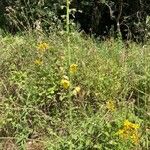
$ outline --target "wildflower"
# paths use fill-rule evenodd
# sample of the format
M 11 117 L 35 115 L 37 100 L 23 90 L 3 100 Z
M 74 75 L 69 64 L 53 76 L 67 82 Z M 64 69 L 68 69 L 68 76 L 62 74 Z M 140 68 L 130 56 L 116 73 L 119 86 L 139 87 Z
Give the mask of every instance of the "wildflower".
M 131 139 L 134 144 L 137 144 L 139 141 L 139 136 L 137 132 L 136 132 L 131 135 Z
M 132 130 L 133 129 L 134 130 L 139 128 L 139 125 L 137 124 L 135 124 L 127 120 L 125 120 L 124 123 L 124 128 Z
M 44 42 L 42 44 L 41 42 L 38 46 L 38 50 L 41 52 L 45 52 L 46 50 L 47 48 L 48 50 L 48 44 Z
M 60 84 L 61 84 L 64 89 L 68 89 L 70 85 L 70 82 L 68 80 L 64 79 L 62 79 Z
M 117 133 L 118 135 L 122 135 L 124 132 L 124 130 L 123 129 L 119 129 Z
M 132 125 L 131 125 L 133 129 L 138 129 L 140 126 L 137 124 L 132 123 Z
M 73 90 L 73 95 L 77 95 L 81 90 L 82 89 L 78 86 L 74 88 L 76 89 Z
M 139 138 L 138 131 L 136 130 L 140 127 L 139 126 L 138 124 L 135 124 L 129 121 L 130 120 L 125 120 L 124 123 L 123 128 L 118 130 L 117 134 L 123 138 L 126 139 L 131 139 L 132 142 L 136 144 L 137 142 L 138 144 Z
M 74 74 L 78 71 L 77 70 L 78 65 L 77 64 L 74 64 L 70 65 L 70 73 Z
M 125 139 L 129 138 L 128 137 L 128 132 L 127 131 L 123 129 L 119 129 L 117 133 L 118 135 Z
M 43 63 L 43 61 L 39 59 L 37 59 L 33 62 L 37 65 L 42 65 Z
M 116 109 L 114 101 L 110 100 L 107 102 L 106 101 L 106 106 L 108 110 L 113 111 L 115 111 L 115 107 Z

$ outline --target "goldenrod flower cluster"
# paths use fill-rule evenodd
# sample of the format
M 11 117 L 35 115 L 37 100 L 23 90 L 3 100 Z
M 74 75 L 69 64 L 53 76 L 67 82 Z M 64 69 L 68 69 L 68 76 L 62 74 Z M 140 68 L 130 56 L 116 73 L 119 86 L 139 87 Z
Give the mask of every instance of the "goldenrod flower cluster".
M 70 86 L 70 82 L 68 77 L 67 76 L 63 76 L 63 78 L 60 83 L 61 85 L 64 89 L 68 89 Z M 78 65 L 76 64 L 71 64 L 69 69 L 70 73 L 74 74 L 78 71 L 77 70 Z M 80 92 L 81 88 L 78 86 L 77 87 L 76 86 L 72 92 L 74 96 L 75 94 L 75 96 Z
M 78 71 L 77 70 L 78 65 L 77 64 L 74 64 L 70 65 L 70 73 L 74 74 Z
M 38 48 L 39 52 L 43 52 L 42 53 L 46 51 L 47 48 L 48 50 L 48 44 L 44 42 L 43 43 L 41 42 L 38 46 Z
M 62 79 L 60 84 L 61 84 L 64 89 L 68 89 L 70 86 L 70 81 L 66 79 Z
M 121 137 L 125 139 L 130 139 L 133 143 L 137 144 L 139 141 L 139 137 L 138 130 L 136 130 L 140 127 L 139 126 L 138 124 L 135 124 L 127 120 L 125 120 L 124 123 L 123 128 L 118 131 L 117 134 Z
M 42 43 L 38 44 L 37 49 L 42 55 L 46 50 L 47 48 L 48 50 L 48 44 L 44 42 L 40 42 Z M 43 63 L 42 57 L 41 56 L 37 58 L 34 62 L 36 65 L 42 65 Z
M 110 101 L 106 102 L 106 108 L 110 111 L 115 111 L 116 108 L 115 103 L 113 100 L 108 100 Z

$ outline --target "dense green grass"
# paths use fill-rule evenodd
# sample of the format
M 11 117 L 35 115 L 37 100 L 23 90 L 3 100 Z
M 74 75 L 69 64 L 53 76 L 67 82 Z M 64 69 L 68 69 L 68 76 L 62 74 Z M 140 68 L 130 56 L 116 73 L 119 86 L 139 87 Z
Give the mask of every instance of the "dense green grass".
M 149 149 L 149 112 L 148 112 L 150 96 L 150 45 L 148 44 L 143 47 L 134 43 L 130 43 L 128 48 L 119 40 L 114 41 L 113 39 L 104 42 L 100 42 L 87 37 L 83 37 L 79 34 L 75 32 L 70 34 L 70 54 L 68 51 L 65 34 L 61 35 L 51 34 L 47 36 L 39 33 L 35 33 L 22 35 L 0 37 L 0 144 L 0 149 L 5 150 L 9 147 L 20 150 L 24 149 L 45 150 L 119 150 L 128 150 L 132 149 L 143 150 Z M 119 129 L 123 129 L 125 119 L 140 126 L 137 130 L 138 136 L 138 142 L 134 143 L 129 134 L 125 139 L 117 134 Z M 77 64 L 77 72 L 73 74 L 69 72 L 69 64 Z M 48 43 L 48 47 L 42 51 L 37 48 L 40 42 Z M 66 90 L 61 84 L 62 79 L 67 79 L 70 85 Z M 75 93 L 74 89 L 79 86 L 81 90 Z

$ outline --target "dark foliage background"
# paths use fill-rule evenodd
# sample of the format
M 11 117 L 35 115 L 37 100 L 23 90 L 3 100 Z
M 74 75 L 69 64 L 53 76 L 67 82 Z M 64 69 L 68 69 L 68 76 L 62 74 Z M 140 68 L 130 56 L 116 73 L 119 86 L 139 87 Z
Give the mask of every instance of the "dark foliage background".
M 52 31 L 52 30 L 61 28 L 61 26 L 60 19 L 62 22 L 62 20 L 61 16 L 65 15 L 66 10 L 65 9 L 65 0 L 1 0 L 0 3 L 0 28 L 1 28 L 12 33 L 16 33 L 18 31 L 27 30 L 35 28 L 41 28 L 45 30 L 43 31 Z M 123 0 L 123 8 L 122 15 L 120 19 L 120 21 L 123 25 L 122 27 L 126 26 L 130 28 L 130 29 L 133 34 L 133 38 L 140 39 L 138 40 L 143 40 L 143 38 L 147 37 L 146 33 L 149 32 L 149 25 L 147 25 L 147 16 L 150 15 L 150 1 L 148 0 Z M 70 7 L 75 9 L 77 10 L 81 10 L 84 14 L 77 18 L 75 19 L 82 23 L 83 29 L 87 25 L 88 27 L 87 19 L 88 21 L 91 16 L 92 12 L 91 11 L 92 5 L 95 0 L 72 0 L 71 3 Z M 110 3 L 110 1 L 114 2 L 116 6 L 120 4 L 120 0 L 99 0 L 99 2 L 103 2 Z M 140 38 L 139 35 L 143 35 Z M 63 5 L 63 9 L 61 9 L 62 7 Z
M 41 27 L 47 30 L 49 28 L 55 25 L 57 28 L 57 24 L 54 24 L 58 22 L 56 14 L 58 10 L 63 3 L 63 0 L 20 0 L 2 0 L 4 1 L 0 1 L 0 9 L 1 7 L 0 14 L 0 27 L 4 29 L 13 33 L 20 30 L 25 30 L 33 28 L 36 28 L 38 25 L 39 22 Z

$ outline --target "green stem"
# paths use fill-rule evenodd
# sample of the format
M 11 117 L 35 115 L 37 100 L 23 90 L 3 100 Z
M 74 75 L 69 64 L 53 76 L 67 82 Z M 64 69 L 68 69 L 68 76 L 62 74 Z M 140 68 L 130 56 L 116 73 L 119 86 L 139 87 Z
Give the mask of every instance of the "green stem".
M 70 10 L 69 6 L 70 4 L 70 0 L 66 0 L 66 23 L 67 37 L 67 47 L 68 61 L 68 66 L 72 65 L 71 64 L 71 58 L 70 43 L 70 31 L 69 27 L 70 23 L 70 17 L 69 19 Z M 69 88 L 69 106 L 70 104 L 69 108 L 69 112 L 70 122 L 72 122 L 72 112 L 71 97 L 71 91 Z M 70 84 L 72 80 L 71 77 L 70 72 L 69 74 Z M 72 150 L 72 145 L 70 145 L 69 150 Z M 71 130 L 72 130 L 70 127 L 70 132 L 71 134 Z
M 70 20 L 69 16 L 70 12 L 69 3 L 70 5 L 70 0 L 66 0 L 66 6 L 67 4 L 66 11 L 66 23 L 67 37 L 67 45 L 68 59 L 68 65 L 70 66 L 71 61 L 71 57 L 70 46 L 70 38 L 69 34 L 70 32 L 69 28 Z

